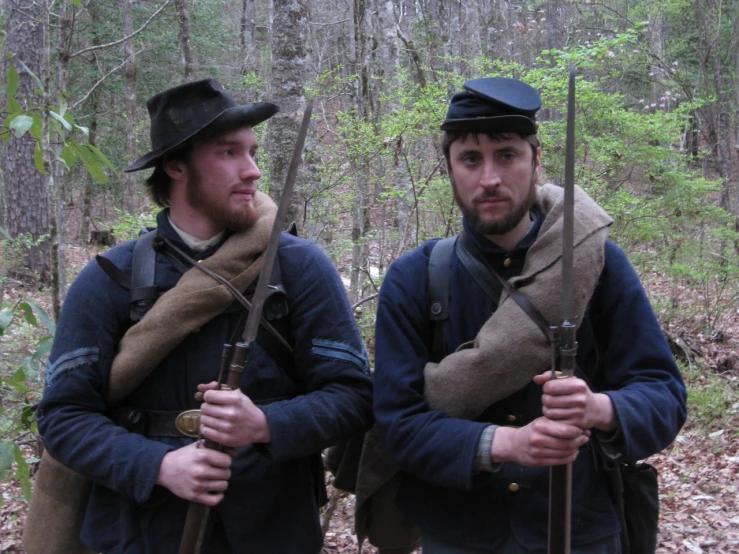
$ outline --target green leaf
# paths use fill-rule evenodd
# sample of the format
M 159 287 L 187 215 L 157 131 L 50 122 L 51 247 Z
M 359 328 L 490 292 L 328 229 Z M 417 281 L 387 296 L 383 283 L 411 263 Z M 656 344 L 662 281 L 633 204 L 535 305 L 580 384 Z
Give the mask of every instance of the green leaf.
M 25 372 L 22 367 L 17 369 L 10 379 L 6 379 L 5 383 L 15 388 L 24 388 L 27 381 L 27 377 Z
M 94 153 L 95 153 L 99 160 L 107 167 L 117 175 L 118 174 L 114 166 L 110 162 L 104 154 L 95 146 L 91 144 L 87 144 L 88 148 Z
M 71 3 L 75 6 L 82 8 L 83 6 L 81 0 L 70 0 Z
M 8 241 L 13 242 L 14 240 L 12 236 L 2 227 L 0 227 L 0 234 L 4 236 Z
M 59 113 L 62 117 L 66 116 L 68 105 L 68 93 L 62 92 L 58 96 L 59 102 Z
M 27 301 L 23 301 L 18 304 L 18 309 L 22 310 L 25 321 L 33 326 L 38 327 L 38 322 L 35 317 L 32 309 L 30 305 Z
M 33 118 L 27 115 L 18 115 L 12 119 L 9 126 L 12 131 L 14 129 L 16 138 L 20 138 L 30 129 L 33 124 Z
M 33 359 L 38 361 L 50 354 L 53 343 L 53 337 L 48 336 L 41 339 L 37 345 L 36 349 L 33 354 Z
M 19 63 L 24 69 L 34 80 L 38 88 L 36 91 L 41 97 L 44 94 L 43 89 L 43 85 L 41 81 L 31 69 L 22 61 L 18 60 Z
M 27 504 L 30 502 L 32 494 L 32 484 L 30 478 L 26 477 L 19 481 Z
M 12 466 L 16 446 L 12 440 L 8 439 L 0 439 L 0 480 L 3 480 L 10 470 Z
M 21 418 L 24 428 L 38 434 L 38 431 L 36 417 L 36 409 L 35 405 L 25 401 L 21 413 Z M 29 463 L 34 463 L 34 458 L 30 458 L 26 461 Z
M 34 160 L 35 166 L 38 172 L 42 174 L 46 174 L 43 157 L 43 153 L 39 143 L 36 143 L 34 150 Z
M 50 111 L 51 116 L 62 124 L 66 130 L 71 132 L 72 130 L 72 126 L 66 120 L 63 116 L 51 110 Z
M 23 112 L 23 109 L 19 102 L 14 98 L 9 98 L 5 110 L 7 112 L 10 114 L 17 114 Z
M 0 336 L 2 336 L 5 330 L 8 326 L 13 316 L 13 311 L 9 309 L 0 310 Z
M 95 154 L 85 145 L 80 145 L 76 143 L 70 143 L 75 145 L 77 151 L 91 177 L 97 181 L 103 184 L 107 183 L 108 179 L 107 175 L 104 170 L 102 165 Z
M 33 311 L 47 330 L 51 336 L 55 335 L 56 326 L 45 310 L 36 304 L 28 301 L 23 301 L 18 305 L 25 311 L 29 308 Z M 38 324 L 30 321 L 28 322 L 38 326 Z
M 71 168 L 78 158 L 78 154 L 76 149 L 70 144 L 65 144 L 60 153 L 60 158 L 66 166 L 67 168 Z
M 42 124 L 42 120 L 40 116 L 35 115 L 33 118 L 34 122 L 29 131 L 32 136 L 40 143 L 42 140 L 42 131 L 43 129 Z
M 19 83 L 19 76 L 15 67 L 11 62 L 5 75 L 7 84 L 6 85 L 6 96 L 10 98 L 15 96 Z

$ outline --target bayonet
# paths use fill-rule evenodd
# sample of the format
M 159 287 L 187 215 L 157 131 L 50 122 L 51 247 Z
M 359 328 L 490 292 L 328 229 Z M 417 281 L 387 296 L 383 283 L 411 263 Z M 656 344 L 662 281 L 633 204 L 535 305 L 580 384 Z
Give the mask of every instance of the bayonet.
M 247 361 L 248 351 L 251 345 L 256 339 L 268 290 L 269 281 L 277 254 L 283 223 L 293 190 L 312 113 L 313 100 L 308 100 L 294 150 L 269 241 L 264 254 L 264 259 L 252 300 L 241 342 L 234 346 L 227 344 L 224 348 L 217 389 L 234 390 L 239 388 L 242 373 Z M 190 502 L 180 547 L 179 554 L 199 554 L 204 546 L 204 539 L 211 507 L 195 502 Z M 204 440 L 206 447 L 224 451 L 223 446 L 208 440 Z M 222 384 L 225 373 L 226 383 Z
M 571 65 L 569 75 L 565 162 L 562 268 L 562 304 L 561 311 L 562 321 L 560 326 L 554 328 L 557 346 L 552 366 L 553 378 L 565 378 L 574 376 L 577 350 L 576 333 L 576 325 L 573 320 L 574 226 L 574 174 L 575 152 L 575 68 Z M 571 512 L 572 464 L 554 466 L 550 467 L 549 531 L 548 554 L 569 554 L 571 539 Z

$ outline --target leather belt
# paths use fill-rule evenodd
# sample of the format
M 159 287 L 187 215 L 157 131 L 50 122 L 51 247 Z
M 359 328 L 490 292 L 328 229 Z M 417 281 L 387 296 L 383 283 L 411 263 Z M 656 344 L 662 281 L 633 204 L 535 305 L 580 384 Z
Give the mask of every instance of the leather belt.
M 147 410 L 143 409 L 122 407 L 115 410 L 111 415 L 111 419 L 131 432 L 141 434 L 145 436 L 172 437 L 180 438 L 184 436 L 199 438 L 200 420 L 200 410 L 170 411 Z
M 107 414 L 117 424 L 129 431 L 146 436 L 159 437 L 171 437 L 180 438 L 184 436 L 195 438 L 199 438 L 200 422 L 201 411 L 198 409 L 169 411 L 151 410 L 132 407 L 118 407 Z M 282 400 L 290 399 L 292 397 L 277 397 L 253 401 L 257 405 L 265 405 Z

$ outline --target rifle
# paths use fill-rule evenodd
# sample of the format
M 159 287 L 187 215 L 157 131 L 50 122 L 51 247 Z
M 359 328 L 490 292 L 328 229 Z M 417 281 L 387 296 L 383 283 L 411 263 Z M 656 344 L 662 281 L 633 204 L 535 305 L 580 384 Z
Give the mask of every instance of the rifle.
M 567 120 L 565 162 L 563 238 L 562 265 L 562 324 L 551 327 L 556 340 L 552 348 L 552 378 L 566 378 L 574 376 L 577 350 L 576 334 L 577 326 L 571 321 L 573 317 L 574 229 L 574 171 L 575 149 L 575 67 L 571 65 L 569 73 L 568 108 Z M 554 466 L 550 469 L 548 554 L 569 554 L 571 538 L 571 514 L 572 464 Z M 560 373 L 556 373 L 557 366 Z
M 254 294 L 241 341 L 234 346 L 228 344 L 224 345 L 217 385 L 216 389 L 237 390 L 240 385 L 241 375 L 246 364 L 250 346 L 256 339 L 268 290 L 269 280 L 278 250 L 282 225 L 292 193 L 312 112 L 313 100 L 308 100 L 306 107 L 275 219 Z M 211 507 L 192 501 L 189 506 L 180 545 L 179 554 L 199 554 L 202 550 Z M 206 439 L 204 443 L 205 447 L 224 451 L 224 446 Z M 222 384 L 226 375 L 226 384 Z

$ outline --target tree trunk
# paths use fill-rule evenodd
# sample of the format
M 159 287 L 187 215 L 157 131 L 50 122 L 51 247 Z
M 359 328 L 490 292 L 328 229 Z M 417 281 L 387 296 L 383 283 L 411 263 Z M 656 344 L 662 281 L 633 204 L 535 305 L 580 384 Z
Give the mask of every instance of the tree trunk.
M 280 106 L 280 112 L 270 119 L 268 140 L 270 156 L 270 173 L 269 194 L 276 202 L 280 201 L 303 114 L 305 104 L 304 91 L 306 63 L 308 58 L 307 47 L 307 33 L 308 11 L 306 0 L 274 0 L 271 31 L 272 71 L 270 87 L 270 100 Z M 285 227 L 293 222 L 298 223 L 299 233 L 303 231 L 303 208 L 305 201 L 302 185 L 303 179 L 299 175 L 286 215 Z
M 135 160 L 137 152 L 136 133 L 137 116 L 136 111 L 136 84 L 137 80 L 134 41 L 133 34 L 132 0 L 122 0 L 121 7 L 124 37 L 129 37 L 123 44 L 123 51 L 125 60 L 125 102 L 126 124 L 126 154 L 129 161 Z M 124 173 L 126 206 L 129 213 L 137 213 L 137 180 L 135 175 L 131 173 Z M 92 101 L 97 105 L 97 97 Z
M 241 76 L 249 72 L 253 57 L 257 58 L 254 54 L 255 44 L 254 40 L 255 26 L 255 0 L 242 0 L 242 9 L 240 27 L 241 49 L 242 52 L 241 57 L 242 61 Z
M 34 151 L 42 147 L 27 132 L 22 138 L 14 138 L 6 145 L 4 161 L 4 174 L 6 182 L 7 229 L 11 236 L 29 238 L 31 247 L 19 249 L 20 258 L 9 273 L 24 280 L 29 280 L 47 284 L 51 283 L 51 254 L 49 200 L 46 177 L 37 171 L 34 161 Z M 24 109 L 39 114 L 38 107 L 43 107 L 44 99 L 35 92 L 38 86 L 33 78 L 21 65 L 21 60 L 38 78 L 42 78 L 45 43 L 43 22 L 46 3 L 40 0 L 8 0 L 8 8 L 5 45 L 6 53 L 15 55 L 5 63 L 14 65 L 20 77 L 16 98 Z
M 352 210 L 352 264 L 350 276 L 350 287 L 349 294 L 350 300 L 353 304 L 359 299 L 360 293 L 362 273 L 369 270 L 368 263 L 368 246 L 365 239 L 370 227 L 369 210 L 371 195 L 368 181 L 370 174 L 367 160 L 359 159 L 351 162 L 354 167 L 355 183 L 354 200 Z M 357 118 L 366 123 L 370 120 L 369 113 L 369 79 L 367 63 L 366 9 L 365 0 L 354 0 L 354 61 L 355 73 L 358 77 L 357 87 L 354 95 Z
M 64 176 L 64 166 L 57 161 L 60 149 L 58 145 L 47 144 L 44 150 L 50 177 L 48 186 L 49 196 L 51 203 L 53 236 L 54 284 L 54 313 L 58 317 L 65 297 L 67 288 L 66 269 L 67 231 L 66 227 L 67 219 L 66 201 L 69 196 Z M 49 67 L 45 72 L 48 76 L 46 88 L 49 101 L 53 98 L 60 97 L 60 93 L 67 92 L 68 71 L 72 38 L 74 32 L 75 8 L 71 3 L 63 3 L 59 5 L 58 16 L 58 40 L 56 46 L 57 53 L 56 76 L 54 87 L 51 83 L 50 59 L 46 58 L 45 62 Z M 51 130 L 47 124 L 44 139 L 51 139 Z
M 194 80 L 194 66 L 191 48 L 191 35 L 189 14 L 186 0 L 174 0 L 176 10 L 179 29 L 179 39 L 182 57 L 184 79 L 185 83 Z

